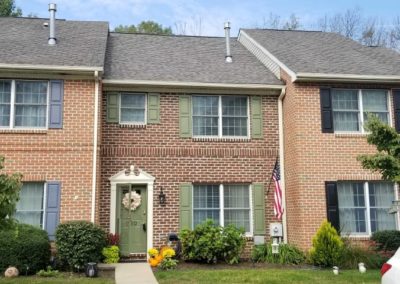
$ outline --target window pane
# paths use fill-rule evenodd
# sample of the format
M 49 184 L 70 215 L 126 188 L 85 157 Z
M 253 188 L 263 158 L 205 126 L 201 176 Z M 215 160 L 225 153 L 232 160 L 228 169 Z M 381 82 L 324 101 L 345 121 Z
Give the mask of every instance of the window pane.
M 358 100 L 358 90 L 332 90 L 333 117 L 334 121 L 334 127 L 335 131 L 359 131 L 359 123 Z
M 193 135 L 202 136 L 218 136 L 218 110 L 219 98 L 215 96 L 192 96 L 193 112 Z
M 227 225 L 232 224 L 239 228 L 243 228 L 246 232 L 250 232 L 250 210 L 249 187 L 246 185 L 224 185 L 224 224 Z
M 223 96 L 222 99 L 222 115 L 225 116 L 238 116 L 247 117 L 247 97 L 233 97 Z
M 46 127 L 47 109 L 47 88 L 48 84 L 47 82 L 31 81 L 16 81 L 15 113 L 15 127 Z
M 10 122 L 10 112 L 11 92 L 11 81 L 0 81 L 0 127 L 3 126 L 9 126 Z
M 387 100 L 387 91 L 383 90 L 362 90 L 362 94 L 363 108 L 365 112 L 386 112 L 388 111 Z
M 391 230 L 396 229 L 395 219 L 395 215 L 387 212 L 391 206 L 392 202 L 395 198 L 394 193 L 394 184 L 387 182 L 370 182 L 369 185 L 369 198 L 370 204 L 371 226 L 371 231 L 373 232 L 381 230 Z
M 333 110 L 358 110 L 358 90 L 332 90 L 332 96 Z
M 193 225 L 194 227 L 200 223 L 201 223 L 207 219 L 213 219 L 216 224 L 220 224 L 219 217 L 219 204 L 220 200 L 219 193 L 219 185 L 195 185 L 193 188 Z
M 146 94 L 132 94 L 122 93 L 121 96 L 121 105 L 120 109 L 121 113 L 121 123 L 145 123 Z
M 42 227 L 43 223 L 43 201 L 44 187 L 43 183 L 24 183 L 20 193 L 20 199 L 17 204 L 17 210 L 15 215 L 16 219 L 22 223 L 28 224 L 40 227 Z
M 247 136 L 247 120 L 248 122 L 247 113 L 247 97 L 234 97 L 222 96 L 222 132 L 223 136 Z
M 340 225 L 342 229 L 342 232 L 346 234 L 351 233 L 365 233 L 367 232 L 365 200 L 363 183 L 349 183 L 338 183 L 339 216 L 340 220 Z
M 359 131 L 359 125 L 358 112 L 338 112 L 334 111 L 333 113 L 334 121 L 334 125 L 335 131 Z

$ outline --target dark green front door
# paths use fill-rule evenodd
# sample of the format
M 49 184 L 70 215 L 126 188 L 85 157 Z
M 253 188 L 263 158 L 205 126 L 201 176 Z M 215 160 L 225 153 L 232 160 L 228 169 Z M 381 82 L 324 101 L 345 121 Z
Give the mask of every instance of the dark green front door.
M 146 253 L 147 249 L 146 241 L 147 239 L 147 193 L 146 186 L 128 185 L 121 185 L 116 189 L 118 190 L 117 207 L 117 219 L 118 231 L 120 235 L 120 250 L 122 255 L 128 255 L 132 253 Z M 141 199 L 140 205 L 133 211 L 123 204 L 124 197 L 131 196 L 135 192 L 140 195 Z

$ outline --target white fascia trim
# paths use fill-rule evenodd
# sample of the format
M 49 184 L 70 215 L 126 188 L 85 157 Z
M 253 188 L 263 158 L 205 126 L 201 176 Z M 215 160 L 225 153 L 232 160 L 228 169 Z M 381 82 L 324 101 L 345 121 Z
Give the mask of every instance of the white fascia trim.
M 100 95 L 99 94 L 100 87 L 99 89 L 99 76 L 98 71 L 95 71 L 94 75 L 95 79 L 95 89 L 94 100 L 95 98 L 94 107 L 95 107 L 94 112 L 94 121 L 93 144 L 93 154 L 92 161 L 93 159 L 92 180 L 92 188 L 91 213 L 91 222 L 94 223 L 95 221 L 95 215 L 96 197 L 96 193 L 97 171 L 97 153 L 98 127 L 99 99 Z
M 281 93 L 278 99 L 278 117 L 279 123 L 278 121 L 279 135 L 279 153 L 280 175 L 281 179 L 282 197 L 282 201 L 284 212 L 282 218 L 284 244 L 288 242 L 287 234 L 287 215 L 286 200 L 285 179 L 285 175 L 284 152 L 284 141 L 283 118 L 283 100 L 286 94 L 286 89 L 284 88 Z
M 283 63 L 278 59 L 271 53 L 261 45 L 255 40 L 251 37 L 243 30 L 241 29 L 239 32 L 239 37 L 242 35 L 248 38 L 248 40 L 258 48 L 264 53 L 281 68 L 291 77 L 292 81 L 295 81 L 297 76 L 295 72 L 290 69 Z
M 282 85 L 258 84 L 239 84 L 217 83 L 213 83 L 191 82 L 167 81 L 138 80 L 123 80 L 105 79 L 101 82 L 106 85 L 133 85 L 152 86 L 175 87 L 192 87 L 197 88 L 195 87 L 218 88 L 231 88 L 254 89 L 271 89 L 280 90 L 285 87 Z
M 47 65 L 25 64 L 4 64 L 0 63 L 0 69 L 13 69 L 18 70 L 23 69 L 36 70 L 40 70 L 61 71 L 85 71 L 92 72 L 94 71 L 103 72 L 103 67 L 98 67 L 76 66 L 65 66 Z
M 368 75 L 346 74 L 339 74 L 317 73 L 297 73 L 297 77 L 295 81 L 312 81 L 310 80 L 316 81 L 320 80 L 341 81 L 345 81 L 352 82 L 350 81 L 369 82 L 377 82 L 400 83 L 400 76 L 392 75 Z

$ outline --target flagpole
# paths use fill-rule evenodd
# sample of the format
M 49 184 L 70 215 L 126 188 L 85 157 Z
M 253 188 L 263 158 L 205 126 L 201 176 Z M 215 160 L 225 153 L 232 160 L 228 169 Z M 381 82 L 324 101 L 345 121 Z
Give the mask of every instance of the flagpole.
M 273 174 L 275 169 L 278 162 L 279 155 L 278 157 L 277 155 L 276 160 L 276 161 L 273 169 L 271 175 L 267 189 L 267 196 L 268 196 L 271 183 L 273 178 Z

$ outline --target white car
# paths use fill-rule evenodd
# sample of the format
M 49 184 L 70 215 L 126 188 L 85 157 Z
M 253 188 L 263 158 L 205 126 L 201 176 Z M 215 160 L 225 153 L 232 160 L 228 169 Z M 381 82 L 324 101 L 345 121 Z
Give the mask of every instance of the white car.
M 400 247 L 393 256 L 393 257 L 389 259 L 386 263 L 384 263 L 381 269 L 381 277 L 382 275 L 381 282 L 383 284 L 396 284 L 400 283 Z

